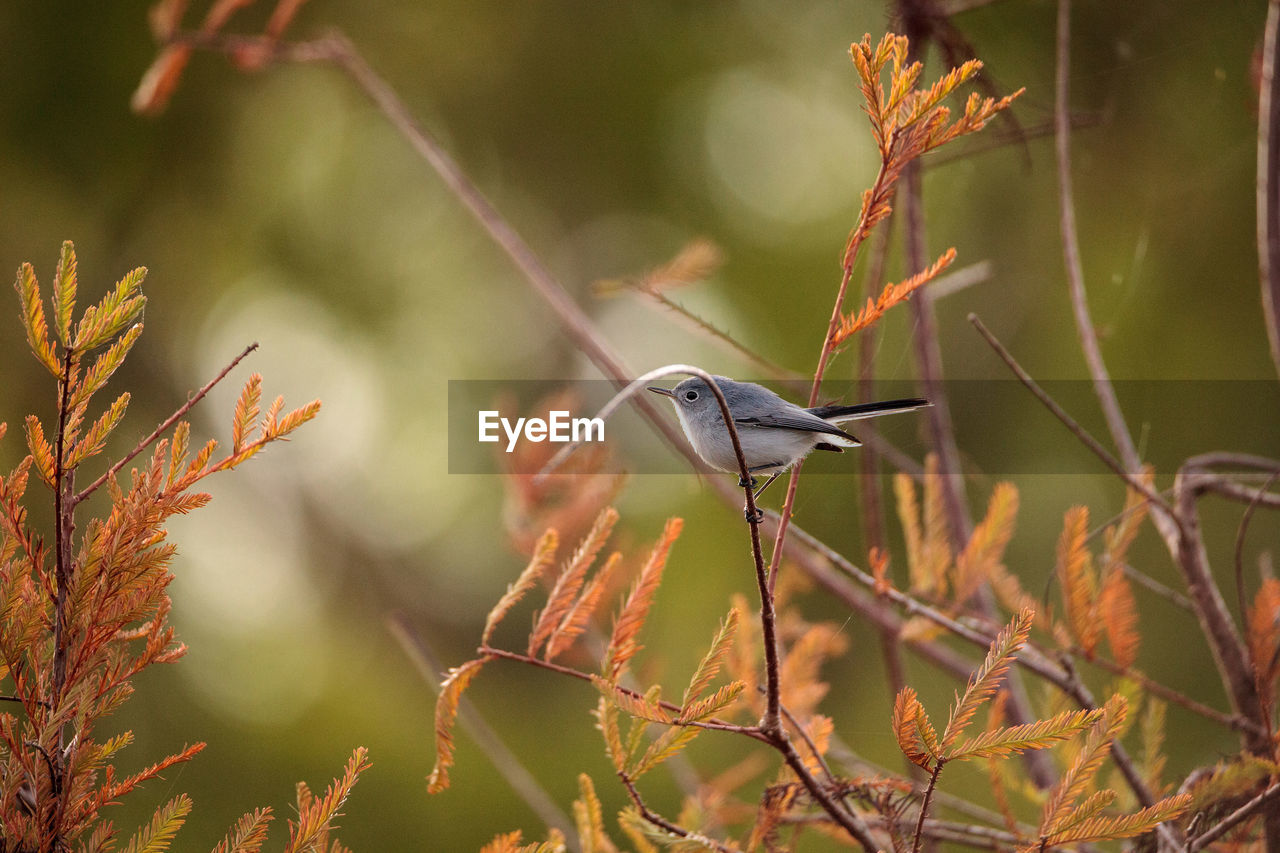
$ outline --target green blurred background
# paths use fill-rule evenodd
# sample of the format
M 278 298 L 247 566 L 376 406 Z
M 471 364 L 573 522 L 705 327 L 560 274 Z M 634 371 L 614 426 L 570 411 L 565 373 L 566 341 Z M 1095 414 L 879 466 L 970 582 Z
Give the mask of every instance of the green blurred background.
M 374 764 L 348 805 L 339 836 L 356 850 L 474 850 L 498 831 L 543 828 L 465 736 L 452 790 L 427 798 L 433 694 L 386 629 L 387 614 L 399 609 L 451 665 L 469 657 L 487 610 L 523 564 L 502 533 L 503 480 L 446 473 L 447 380 L 596 378 L 545 308 L 429 170 L 344 76 L 329 66 L 287 66 L 244 75 L 219 56 L 196 55 L 167 114 L 144 119 L 129 112 L 129 97 L 154 53 L 144 1 L 3 3 L 0 19 L 0 271 L 28 261 L 50 282 L 61 240 L 74 239 L 86 301 L 138 264 L 149 267 L 147 332 L 113 387 L 133 391 L 132 409 L 111 450 L 122 453 L 251 340 L 262 349 L 192 415 L 197 436 L 226 438 L 237 385 L 254 369 L 291 405 L 322 397 L 324 412 L 291 442 L 210 483 L 213 505 L 173 524 L 175 623 L 192 650 L 180 664 L 145 673 L 135 699 L 110 722 L 137 734 L 123 767 L 139 767 L 196 739 L 210 743 L 203 756 L 132 796 L 112 817 L 129 828 L 181 790 L 197 802 L 178 849 L 209 849 L 244 810 L 270 804 L 284 820 L 296 779 L 323 787 L 358 743 L 370 747 Z M 839 253 L 876 166 L 847 45 L 888 25 L 881 4 L 846 2 L 351 2 L 312 0 L 293 25 L 295 37 L 341 27 L 595 318 L 636 371 L 682 360 L 741 377 L 757 374 L 642 303 L 592 298 L 590 281 L 653 267 L 698 234 L 717 240 L 729 260 L 711 282 L 676 297 L 783 366 L 811 372 L 838 280 Z M 1089 123 L 1073 135 L 1077 208 L 1090 300 L 1114 377 L 1130 379 L 1275 380 L 1260 313 L 1254 232 L 1255 92 L 1249 75 L 1266 3 L 1139 2 L 1078 5 L 1073 18 L 1072 106 Z M 1062 271 L 1051 139 L 1043 137 L 930 168 L 925 182 L 930 251 L 956 246 L 960 265 L 990 261 L 992 277 L 939 302 L 942 353 L 949 378 L 988 379 L 1008 376 L 964 318 L 975 310 L 1038 378 L 1085 378 Z M 679 690 L 735 591 L 754 594 L 741 520 L 692 476 L 635 476 L 620 499 L 622 541 L 637 555 L 671 513 L 688 520 L 646 634 L 650 674 Z M 592 688 L 512 665 L 486 670 L 470 694 L 495 727 L 566 809 L 581 770 L 594 775 L 610 813 L 623 803 L 589 716 Z M 1052 119 L 1055 4 L 997 2 L 955 18 L 1000 88 L 1028 87 L 1015 112 L 1028 129 Z M 1085 502 L 1101 523 L 1124 498 L 1113 477 L 1064 474 L 1016 477 L 1024 504 L 1008 563 L 1035 595 L 1045 591 L 1064 509 Z M 838 733 L 866 755 L 896 767 L 876 642 L 856 619 L 843 625 L 853 651 L 826 671 Z M 1158 678 L 1224 708 L 1223 694 L 1191 617 L 1139 591 L 1146 641 L 1139 665 Z M 25 348 L 12 294 L 0 321 L 0 418 L 11 425 L 0 458 L 6 471 L 23 455 L 18 425 L 26 412 L 50 416 L 54 390 Z M 851 555 L 863 555 L 853 475 L 806 479 L 797 505 L 799 521 Z M 960 444 L 1078 448 L 1030 402 L 1013 396 L 1014 405 L 986 412 L 980 399 L 960 406 L 984 417 Z M 1201 450 L 1218 449 L 1217 430 L 1255 421 L 1264 442 L 1280 420 L 1274 398 L 1242 411 L 1148 407 L 1130 425 L 1155 450 L 1165 424 L 1193 419 Z M 1171 777 L 1233 750 L 1230 736 L 1174 709 L 1170 714 Z M 908 309 L 885 322 L 876 372 L 887 380 L 913 377 Z M 1204 502 L 1211 560 L 1227 579 L 1241 505 Z M 1274 515 L 1258 514 L 1244 550 L 1250 579 L 1280 543 Z M 740 743 L 706 735 L 691 752 L 707 776 L 736 759 Z M 1173 586 L 1180 582 L 1150 530 L 1132 555 L 1137 566 Z M 940 713 L 953 687 L 913 662 L 911 678 Z M 645 787 L 659 811 L 678 811 L 678 791 L 660 772 Z M 815 595 L 805 612 L 844 623 L 844 612 Z M 974 471 L 973 506 L 980 512 L 994 478 Z M 228 29 L 255 32 L 267 10 L 250 9 Z M 958 792 L 986 783 L 958 771 L 946 781 Z M 828 375 L 849 379 L 855 359 L 845 354 Z

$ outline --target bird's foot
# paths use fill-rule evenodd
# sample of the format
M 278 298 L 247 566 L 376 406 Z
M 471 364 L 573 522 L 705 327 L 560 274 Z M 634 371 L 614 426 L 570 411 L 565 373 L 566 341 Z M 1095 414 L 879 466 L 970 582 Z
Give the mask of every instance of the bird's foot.
M 743 513 L 745 520 L 749 523 L 760 524 L 764 519 L 764 513 L 763 509 L 756 507 L 754 511 L 754 517 L 750 508 L 744 507 Z
M 754 489 L 759 481 L 753 476 L 746 479 L 739 477 L 738 486 L 744 488 L 749 486 Z

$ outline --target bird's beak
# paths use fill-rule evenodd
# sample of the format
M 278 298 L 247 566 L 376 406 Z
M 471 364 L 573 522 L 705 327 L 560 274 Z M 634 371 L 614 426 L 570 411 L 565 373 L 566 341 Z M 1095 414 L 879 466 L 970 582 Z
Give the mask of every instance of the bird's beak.
M 664 396 L 674 398 L 676 394 L 671 390 L 666 388 L 655 386 L 646 386 L 648 391 Z

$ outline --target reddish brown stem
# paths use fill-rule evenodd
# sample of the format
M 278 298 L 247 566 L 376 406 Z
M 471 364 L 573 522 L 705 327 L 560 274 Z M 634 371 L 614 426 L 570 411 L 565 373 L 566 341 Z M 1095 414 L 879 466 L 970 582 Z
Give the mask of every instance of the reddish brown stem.
M 214 377 L 131 451 L 113 465 L 97 479 L 84 489 L 70 498 L 72 509 L 88 497 L 108 480 L 118 474 L 120 470 L 159 438 L 199 402 L 232 370 L 260 345 L 256 342 L 249 345 Z
M 924 826 L 938 778 L 945 762 L 939 758 L 933 768 L 921 804 L 918 818 L 912 841 L 912 853 L 919 853 L 922 840 L 924 836 Z

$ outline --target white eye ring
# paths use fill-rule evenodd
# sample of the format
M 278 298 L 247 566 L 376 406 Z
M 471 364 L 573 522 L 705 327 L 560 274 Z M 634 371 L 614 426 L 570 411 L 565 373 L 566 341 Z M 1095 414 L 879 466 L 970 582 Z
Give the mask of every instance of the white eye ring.
M 691 390 L 686 392 L 684 396 L 687 401 L 692 402 L 697 400 L 699 396 L 698 392 Z

